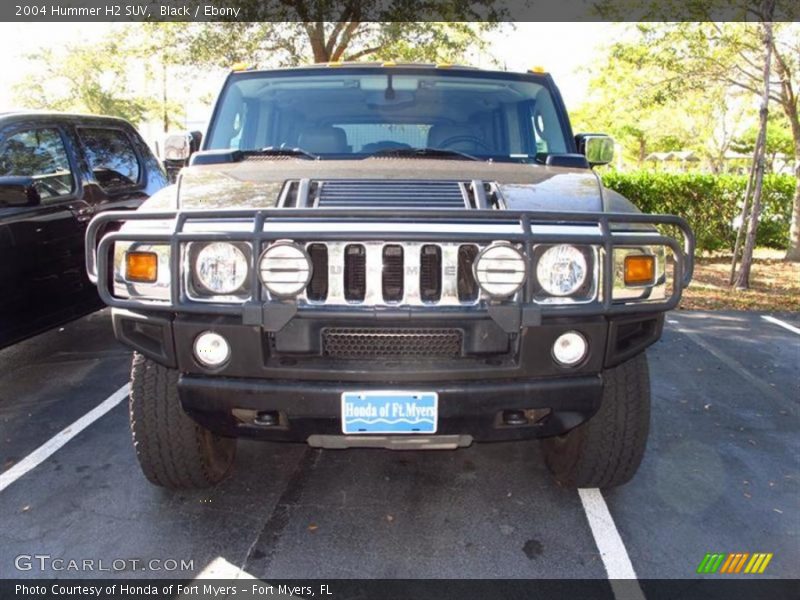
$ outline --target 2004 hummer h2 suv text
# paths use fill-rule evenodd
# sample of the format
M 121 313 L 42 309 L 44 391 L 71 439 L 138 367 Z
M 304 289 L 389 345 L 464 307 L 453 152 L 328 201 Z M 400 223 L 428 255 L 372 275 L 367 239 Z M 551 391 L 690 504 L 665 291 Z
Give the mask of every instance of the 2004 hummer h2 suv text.
M 201 147 L 173 185 L 156 194 L 135 213 L 106 213 L 95 218 L 87 234 L 87 268 L 112 311 L 116 337 L 134 349 L 130 410 L 133 439 L 140 465 L 150 482 L 171 488 L 208 486 L 224 478 L 233 463 L 237 436 L 303 442 L 322 448 L 452 449 L 483 441 L 542 438 L 548 468 L 564 485 L 609 487 L 628 482 L 640 463 L 648 436 L 650 395 L 645 349 L 660 337 L 664 312 L 675 307 L 692 274 L 693 236 L 680 217 L 642 215 L 628 200 L 603 187 L 592 166 L 610 162 L 614 143 L 604 135 L 573 135 L 559 92 L 549 74 L 497 72 L 441 65 L 343 64 L 268 71 L 233 72 L 224 85 Z M 122 222 L 121 230 L 98 237 L 112 222 Z

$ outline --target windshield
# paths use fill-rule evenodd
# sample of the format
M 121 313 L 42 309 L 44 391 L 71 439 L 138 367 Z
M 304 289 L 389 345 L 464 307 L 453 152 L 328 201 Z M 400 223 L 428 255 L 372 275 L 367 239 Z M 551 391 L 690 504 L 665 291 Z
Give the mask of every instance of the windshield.
M 297 148 L 320 158 L 363 158 L 374 155 L 396 154 L 413 156 L 444 155 L 513 161 L 541 160 L 548 154 L 569 152 L 565 133 L 553 98 L 544 81 L 514 74 L 477 72 L 416 71 L 361 69 L 356 71 L 328 68 L 324 72 L 248 73 L 232 77 L 226 86 L 209 129 L 207 149 L 234 149 L 248 151 Z

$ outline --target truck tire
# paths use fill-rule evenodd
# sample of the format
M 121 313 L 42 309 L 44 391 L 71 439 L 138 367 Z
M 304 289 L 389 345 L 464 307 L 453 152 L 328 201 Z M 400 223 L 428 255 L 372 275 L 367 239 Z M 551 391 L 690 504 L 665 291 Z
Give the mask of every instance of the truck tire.
M 638 469 L 645 451 L 650 421 L 650 387 L 647 357 L 642 353 L 635 357 L 603 372 L 604 385 L 602 403 L 597 413 L 585 423 L 563 435 L 542 440 L 545 459 L 548 468 L 560 484 L 570 487 L 588 487 L 609 488 L 624 484 L 630 480 Z
M 192 420 L 182 409 L 177 392 L 178 371 L 163 366 L 134 351 L 132 366 L 129 412 L 133 444 L 143 473 L 152 484 L 171 489 L 197 489 L 209 487 L 223 480 L 229 472 L 235 458 L 236 440 L 215 435 Z

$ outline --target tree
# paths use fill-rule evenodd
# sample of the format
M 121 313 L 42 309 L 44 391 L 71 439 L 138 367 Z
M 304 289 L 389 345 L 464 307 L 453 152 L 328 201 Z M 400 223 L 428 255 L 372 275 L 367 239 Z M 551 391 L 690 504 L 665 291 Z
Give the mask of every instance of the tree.
M 33 63 L 30 73 L 14 87 L 15 101 L 30 108 L 63 111 L 83 112 L 119 116 L 137 124 L 144 120 L 152 108 L 152 103 L 148 98 L 133 91 L 129 85 L 126 61 L 119 58 L 124 48 L 118 41 L 109 37 L 99 43 L 91 45 L 70 45 L 57 53 L 50 49 L 44 49 L 26 57 Z
M 722 85 L 748 93 L 754 98 L 760 96 L 764 48 L 761 42 L 761 23 L 732 22 L 726 23 L 702 22 L 667 23 L 645 23 L 638 25 L 639 38 L 632 42 L 621 42 L 613 47 L 615 58 L 633 66 L 644 66 L 661 71 L 661 76 L 651 80 L 651 92 L 655 97 L 678 98 L 690 91 L 704 90 L 713 85 Z M 770 48 L 774 76 L 770 81 L 770 100 L 780 107 L 789 123 L 792 137 L 797 181 L 793 204 L 793 212 L 789 248 L 786 256 L 788 260 L 800 260 L 800 109 L 798 105 L 798 88 L 800 84 L 800 23 L 776 22 Z
M 775 0 L 764 0 L 762 5 L 764 11 L 761 25 L 763 36 L 764 53 L 763 66 L 763 95 L 759 115 L 759 131 L 756 141 L 753 157 L 753 168 L 751 172 L 751 179 L 753 187 L 752 203 L 741 267 L 735 281 L 735 286 L 739 289 L 749 289 L 749 281 L 753 255 L 759 219 L 764 176 L 768 118 L 768 110 L 770 98 L 770 82 L 772 55 L 772 51 L 774 43 L 774 31 L 772 21 L 774 10 Z M 746 194 L 744 201 L 743 216 L 747 213 L 749 199 Z M 732 270 L 735 270 L 738 248 L 734 248 Z M 740 234 L 744 229 L 744 220 L 740 228 Z M 739 244 L 739 236 L 737 236 L 737 247 Z
M 327 22 L 244 23 L 195 23 L 188 29 L 187 34 L 191 50 L 187 58 L 195 65 L 228 67 L 239 62 L 276 66 L 294 66 L 311 62 L 353 61 L 366 59 L 407 61 L 452 62 L 463 60 L 469 51 L 483 49 L 486 43 L 484 34 L 500 27 L 500 23 L 432 22 Z
M 767 126 L 766 152 L 767 168 L 771 173 L 775 171 L 779 156 L 785 158 L 794 156 L 794 145 L 788 121 L 782 113 L 770 111 Z M 754 151 L 760 127 L 754 125 L 732 140 L 730 146 L 730 150 L 743 155 L 747 154 L 752 155 Z
M 660 70 L 618 59 L 615 54 L 626 51 L 615 46 L 607 56 L 600 56 L 591 68 L 592 75 L 587 96 L 582 104 L 570 113 L 574 128 L 581 131 L 602 131 L 613 136 L 621 146 L 623 162 L 643 167 L 646 157 L 655 152 L 690 150 L 705 161 L 716 173 L 724 168 L 724 157 L 737 133 L 744 133 L 744 129 L 738 130 L 745 108 L 742 103 L 730 97 L 723 86 L 711 86 L 702 90 L 691 90 L 677 98 L 654 92 L 651 82 L 664 73 Z
M 144 67 L 148 80 L 156 82 L 160 90 L 158 102 L 154 101 L 154 109 L 162 123 L 163 133 L 170 131 L 171 124 L 182 114 L 181 104 L 173 99 L 174 83 L 189 71 L 193 71 L 191 55 L 190 34 L 193 24 L 181 22 L 145 22 L 134 26 L 126 31 L 125 39 L 127 43 L 125 54 L 136 59 Z
M 200 23 L 194 31 L 193 56 L 198 60 L 227 67 L 241 60 L 274 65 L 295 65 L 307 62 L 334 62 L 366 59 L 416 61 L 451 61 L 463 59 L 468 50 L 485 48 L 485 33 L 499 28 L 504 17 L 508 17 L 508 9 L 501 0 L 324 0 L 221 0 L 216 3 L 220 8 L 234 8 L 240 10 L 236 22 Z

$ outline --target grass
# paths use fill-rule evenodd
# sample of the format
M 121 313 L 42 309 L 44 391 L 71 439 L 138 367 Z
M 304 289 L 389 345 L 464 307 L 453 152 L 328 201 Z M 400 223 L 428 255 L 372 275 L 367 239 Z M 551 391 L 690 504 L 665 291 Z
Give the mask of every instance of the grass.
M 758 248 L 755 253 L 750 280 L 750 290 L 737 290 L 729 286 L 731 255 L 719 254 L 697 257 L 692 284 L 684 291 L 680 309 L 723 310 L 796 311 L 800 311 L 800 263 L 785 263 L 782 259 L 784 251 Z

